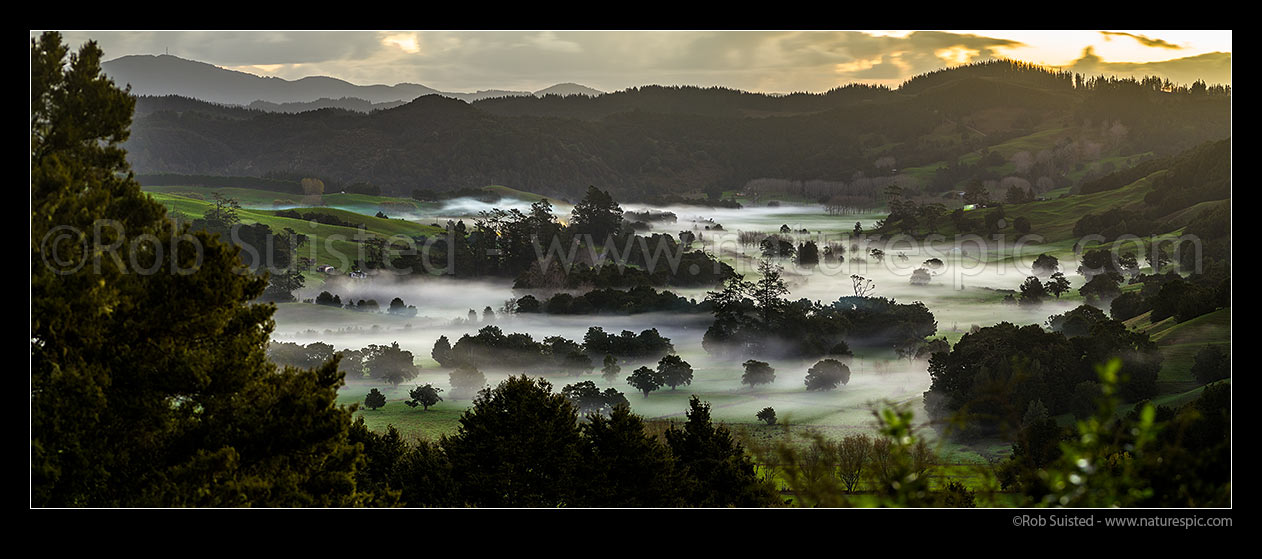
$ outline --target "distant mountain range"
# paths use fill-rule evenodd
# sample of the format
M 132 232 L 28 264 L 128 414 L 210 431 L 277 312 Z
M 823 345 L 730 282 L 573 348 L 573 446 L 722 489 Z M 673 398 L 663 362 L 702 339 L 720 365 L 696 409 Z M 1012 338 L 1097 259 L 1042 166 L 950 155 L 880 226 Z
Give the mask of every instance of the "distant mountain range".
M 435 94 L 468 102 L 499 97 L 556 95 L 565 96 L 579 94 L 593 96 L 603 94 L 599 90 L 573 83 L 558 84 L 538 91 L 484 90 L 471 93 L 443 92 L 420 84 L 402 83 L 395 85 L 356 85 L 339 79 L 322 76 L 308 77 L 293 81 L 274 77 L 263 77 L 169 55 L 130 55 L 102 63 L 103 71 L 120 85 L 130 84 L 134 95 L 149 96 L 177 95 L 215 103 L 242 106 L 269 112 L 299 112 L 323 108 L 338 108 L 362 112 L 399 106 L 422 96 Z

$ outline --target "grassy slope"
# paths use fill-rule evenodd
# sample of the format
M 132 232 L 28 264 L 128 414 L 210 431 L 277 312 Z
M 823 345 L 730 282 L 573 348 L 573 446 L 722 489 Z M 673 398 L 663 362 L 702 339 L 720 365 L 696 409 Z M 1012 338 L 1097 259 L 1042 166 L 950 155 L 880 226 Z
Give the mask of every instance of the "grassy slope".
M 1086 195 L 1075 195 L 1062 198 L 1018 204 L 1008 204 L 1003 207 L 1005 217 L 1009 222 L 1023 216 L 1030 221 L 1032 234 L 1039 235 L 1049 242 L 1067 241 L 1074 238 L 1073 230 L 1076 223 L 1085 215 L 1092 213 L 1099 213 L 1110 208 L 1123 207 L 1142 202 L 1144 196 L 1151 191 L 1151 181 L 1155 178 L 1155 174 L 1119 189 Z M 970 213 L 983 220 L 985 214 L 994 210 L 985 209 Z
M 554 204 L 558 201 L 546 196 L 530 192 L 515 189 L 510 187 L 499 185 L 490 185 L 482 187 L 482 190 L 499 194 L 502 196 L 514 198 L 530 202 L 534 202 L 543 199 L 547 199 Z
M 238 214 L 244 224 L 260 223 L 271 227 L 274 232 L 289 228 L 310 238 L 300 250 L 300 255 L 314 258 L 317 264 L 329 264 L 345 270 L 350 262 L 361 257 L 359 243 L 355 239 L 365 234 L 388 238 L 395 235 L 413 236 L 437 234 L 440 230 L 431 226 L 418 224 L 397 219 L 384 219 L 331 208 L 315 208 L 310 211 L 333 214 L 349 222 L 364 225 L 364 233 L 355 228 L 322 224 L 303 220 L 276 216 L 274 210 L 241 209 Z M 175 194 L 149 192 L 151 197 L 187 221 L 197 218 L 214 206 L 212 202 Z M 219 189 L 227 196 L 230 189 Z
M 1183 393 L 1198 386 L 1190 374 L 1196 352 L 1207 345 L 1218 345 L 1230 350 L 1231 338 L 1231 308 L 1224 308 L 1182 323 L 1176 323 L 1172 317 L 1155 323 L 1150 322 L 1150 313 L 1145 313 L 1126 322 L 1129 327 L 1148 334 L 1158 346 L 1163 358 L 1162 367 L 1158 374 L 1158 387 L 1163 395 Z

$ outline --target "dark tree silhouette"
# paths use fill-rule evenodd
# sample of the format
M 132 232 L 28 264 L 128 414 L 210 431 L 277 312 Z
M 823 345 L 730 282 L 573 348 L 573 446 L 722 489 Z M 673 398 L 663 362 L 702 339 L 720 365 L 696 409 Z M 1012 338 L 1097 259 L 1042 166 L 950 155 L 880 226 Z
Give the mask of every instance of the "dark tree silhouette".
M 430 406 L 434 405 L 443 400 L 439 395 L 442 389 L 433 387 L 431 383 L 416 387 L 408 392 L 411 399 L 404 403 L 412 407 L 422 406 L 426 412 Z
M 832 390 L 838 386 L 847 384 L 850 378 L 850 370 L 846 365 L 835 359 L 825 359 L 818 362 L 808 370 L 805 380 L 805 384 L 808 391 Z
M 364 400 L 364 405 L 371 410 L 376 410 L 386 405 L 387 401 L 385 395 L 376 388 L 372 388 Z

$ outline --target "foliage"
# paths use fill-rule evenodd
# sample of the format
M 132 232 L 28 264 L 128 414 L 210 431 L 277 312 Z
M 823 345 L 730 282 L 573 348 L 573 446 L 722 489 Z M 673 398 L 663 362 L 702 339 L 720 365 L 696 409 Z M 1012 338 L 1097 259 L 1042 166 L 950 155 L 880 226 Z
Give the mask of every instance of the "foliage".
M 743 362 L 744 372 L 741 379 L 741 384 L 748 384 L 752 388 L 760 384 L 769 384 L 773 382 L 775 378 L 775 369 L 771 367 L 768 363 L 751 359 Z
M 657 367 L 657 371 L 664 385 L 670 386 L 673 391 L 680 385 L 690 385 L 693 377 L 693 369 L 689 364 L 677 355 L 672 355 L 663 356 L 659 361 Z
M 430 384 L 416 387 L 408 392 L 411 399 L 405 402 L 409 406 L 414 408 L 421 405 L 426 412 L 430 406 L 434 405 L 443 400 L 439 394 L 443 389 L 434 387 Z
M 838 386 L 847 384 L 850 378 L 850 372 L 849 367 L 837 360 L 832 358 L 819 361 L 808 370 L 805 379 L 806 390 L 815 391 L 832 390 Z
M 659 371 L 645 366 L 643 366 L 634 370 L 630 376 L 626 379 L 627 383 L 639 391 L 643 392 L 645 397 L 665 384 L 665 380 Z
M 374 411 L 386 405 L 387 401 L 385 395 L 376 388 L 372 388 L 366 396 L 364 403 L 365 407 Z
M 577 476 L 579 459 L 583 443 L 578 426 L 576 410 L 565 396 L 551 393 L 551 384 L 544 380 L 532 380 L 524 375 L 507 379 L 494 388 L 482 391 L 467 411 L 462 414 L 457 432 L 440 442 L 449 460 L 462 502 L 476 507 L 555 507 L 574 502 L 575 495 L 584 484 Z
M 568 385 L 562 389 L 562 395 L 569 399 L 577 410 L 580 416 L 587 416 L 591 414 L 608 415 L 617 407 L 628 403 L 623 394 L 611 388 L 601 392 L 592 381 L 584 381 Z
M 583 350 L 589 353 L 598 355 L 603 354 L 622 358 L 640 360 L 655 360 L 674 352 L 674 347 L 668 338 L 662 337 L 655 328 L 641 331 L 638 335 L 626 329 L 617 335 L 607 333 L 600 327 L 593 326 L 589 328 L 584 337 L 583 344 Z
M 773 425 L 776 423 L 777 419 L 775 411 L 772 407 L 765 407 L 756 414 L 755 417 L 768 425 Z
M 584 507 L 671 507 L 685 505 L 678 490 L 679 483 L 674 458 L 667 447 L 646 431 L 642 418 L 630 412 L 629 406 L 616 404 L 607 418 L 603 415 L 590 416 L 590 421 L 580 426 L 583 442 L 580 448 L 579 477 L 582 481 L 582 488 L 573 505 Z
M 693 506 L 708 507 L 747 507 L 766 506 L 776 501 L 770 484 L 757 477 L 753 462 L 740 443 L 736 442 L 726 427 L 713 425 L 710 416 L 710 406 L 694 396 L 690 400 L 686 423 L 680 428 L 672 426 L 664 435 L 678 468 L 686 479 L 682 485 L 684 500 Z
M 1047 292 L 1053 295 L 1058 299 L 1063 294 L 1068 292 L 1071 286 L 1067 278 L 1060 272 L 1054 272 L 1048 282 L 1043 284 Z
M 489 325 L 482 327 L 475 336 L 463 335 L 451 349 L 448 361 L 452 365 L 485 368 L 504 368 L 510 366 L 519 370 L 556 370 L 579 374 L 590 371 L 593 366 L 591 359 L 584 352 L 607 353 L 604 347 L 598 348 L 587 347 L 571 340 L 558 336 L 551 336 L 540 342 L 535 341 L 530 334 L 516 333 L 505 335 L 498 326 Z M 669 341 L 656 335 L 656 330 L 641 334 L 646 346 L 652 347 L 669 346 Z M 635 336 L 631 336 L 632 340 L 639 341 Z
M 364 351 L 363 363 L 367 373 L 370 377 L 390 383 L 393 387 L 397 388 L 399 384 L 414 379 L 419 373 L 419 366 L 415 365 L 413 354 L 409 351 L 401 349 L 396 341 L 389 346 L 380 345 L 369 345 Z
M 614 240 L 620 232 L 623 218 L 621 208 L 608 192 L 599 190 L 593 186 L 589 186 L 582 200 L 574 206 L 571 218 L 573 233 L 577 235 L 590 235 L 591 241 L 596 244 L 602 245 L 608 240 Z
M 442 335 L 436 340 L 431 352 L 431 357 L 443 367 L 454 365 L 452 359 L 450 342 L 446 336 Z
M 1231 358 L 1228 352 L 1214 346 L 1207 345 L 1197 352 L 1194 358 L 1194 363 L 1191 369 L 1192 376 L 1201 384 L 1207 384 L 1231 377 Z
M 71 55 L 58 33 L 48 32 L 31 41 L 31 503 L 38 507 L 199 506 L 350 506 L 369 498 L 355 487 L 354 472 L 363 459 L 359 449 L 347 441 L 351 412 L 336 405 L 336 390 L 343 382 L 335 362 L 312 369 L 276 368 L 265 356 L 274 306 L 248 304 L 264 291 L 265 280 L 242 270 L 239 250 L 206 233 L 192 233 L 166 219 L 163 208 L 140 191 L 119 144 L 128 139 L 134 100 L 100 72 L 101 50 L 91 41 Z M 117 252 L 77 252 L 95 226 L 100 226 L 100 249 L 117 244 Z M 71 243 L 40 244 L 58 231 L 79 231 Z
M 1059 272 L 1059 260 L 1053 255 L 1042 253 L 1032 262 L 1032 271 L 1037 275 L 1050 275 Z
M 1201 398 L 1176 413 L 1163 412 L 1150 403 L 1144 403 L 1119 421 L 1115 416 L 1121 361 L 1113 360 L 1097 368 L 1102 393 L 1096 413 L 1077 422 L 1076 435 L 1060 444 L 1060 456 L 1037 473 L 1040 483 L 1025 490 L 1035 504 L 1042 506 L 1084 507 L 1222 506 L 1229 504 L 1230 480 L 1228 464 L 1230 403 L 1223 396 L 1227 391 L 1206 389 Z
M 462 398 L 471 397 L 486 386 L 486 375 L 476 368 L 468 366 L 461 366 L 449 373 L 449 383 L 452 389 L 452 396 Z
M 618 363 L 617 359 L 611 354 L 606 354 L 603 361 L 602 376 L 607 382 L 614 382 L 621 371 L 621 367 Z
M 1036 276 L 1029 276 L 1020 286 L 1020 304 L 1025 305 L 1039 305 L 1049 292 Z
M 1107 318 L 1100 310 L 1082 306 L 1064 315 L 1048 319 L 1054 331 L 1048 332 L 1035 325 L 1020 327 L 1004 323 L 965 334 L 949 353 L 935 353 L 928 362 L 932 383 L 924 398 L 926 410 L 934 421 L 949 421 L 954 434 L 963 437 L 989 433 L 1012 437 L 1031 402 L 1038 400 L 1054 415 L 1070 412 L 1083 395 L 1090 395 L 1095 383 L 1094 364 L 1116 357 L 1121 358 L 1121 394 L 1134 400 L 1150 397 L 1156 393 L 1156 376 L 1163 358 L 1147 335 L 1128 330 L 1122 323 Z

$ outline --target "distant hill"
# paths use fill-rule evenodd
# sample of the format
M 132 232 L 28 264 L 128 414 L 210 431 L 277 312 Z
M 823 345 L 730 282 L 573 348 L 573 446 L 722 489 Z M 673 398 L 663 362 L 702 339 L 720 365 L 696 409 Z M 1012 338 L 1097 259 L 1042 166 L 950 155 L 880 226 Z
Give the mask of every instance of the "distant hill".
M 267 112 L 297 113 L 315 110 L 331 108 L 365 113 L 377 110 L 392 108 L 406 103 L 406 101 L 390 101 L 378 103 L 373 103 L 359 98 L 345 97 L 338 99 L 322 98 L 314 101 L 304 102 L 274 103 L 260 100 L 250 103 L 247 108 Z
M 600 91 L 573 83 L 560 84 L 535 92 L 491 89 L 471 93 L 443 92 L 420 84 L 404 83 L 393 85 L 356 85 L 339 79 L 322 76 L 308 77 L 293 81 L 274 77 L 262 77 L 170 55 L 130 55 L 102 63 L 103 71 L 120 85 L 131 85 L 133 94 L 144 96 L 178 96 L 220 104 L 243 106 L 263 111 L 293 113 L 326 108 L 333 108 L 363 112 L 394 107 L 425 95 L 436 94 L 469 102 L 490 98 L 555 94 L 564 96 L 577 94 L 600 95 Z
M 572 83 L 559 84 L 540 90 L 534 92 L 533 96 L 540 97 L 547 95 L 558 95 L 563 97 L 573 95 L 585 95 L 594 97 L 602 94 L 603 92 L 583 85 Z
M 591 184 L 608 189 L 622 200 L 645 200 L 662 195 L 740 190 L 757 179 L 782 179 L 802 187 L 792 195 L 822 202 L 834 196 L 875 196 L 890 182 L 933 196 L 993 181 L 999 197 L 1010 182 L 1036 187 L 1039 194 L 1088 182 L 1148 157 L 1173 155 L 1207 141 L 1231 137 L 1231 96 L 1225 88 L 1164 90 L 1158 82 L 1083 77 L 1000 60 L 934 73 L 895 89 L 854 84 L 818 94 L 767 95 L 722 88 L 647 86 L 599 95 L 520 95 L 465 101 L 433 94 L 367 114 L 337 106 L 287 115 L 174 97 L 141 97 L 126 148 L 137 174 L 265 176 L 284 172 L 347 184 L 368 183 L 388 194 L 406 196 L 415 190 L 444 191 L 494 184 L 530 191 L 577 197 Z
M 411 100 L 423 95 L 441 93 L 424 85 L 412 84 L 358 86 L 339 79 L 321 76 L 304 78 L 292 81 L 273 77 L 262 77 L 168 55 L 131 55 L 101 63 L 103 71 L 120 85 L 130 84 L 135 95 L 177 95 L 221 104 L 248 105 L 256 100 L 274 103 L 310 102 L 325 98 L 335 99 L 353 97 L 376 103 Z

